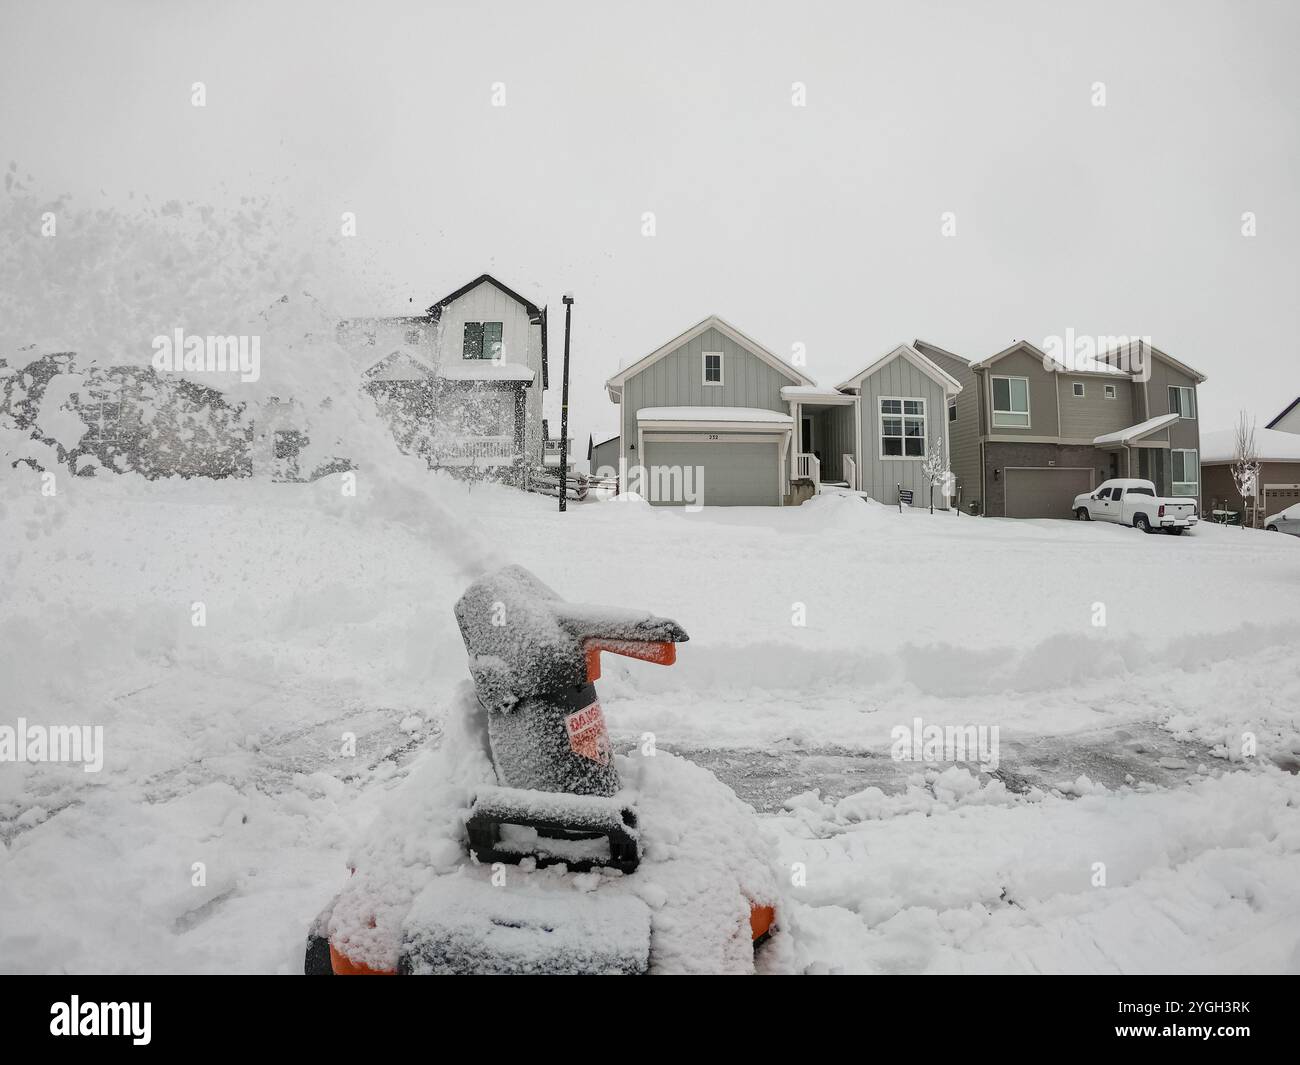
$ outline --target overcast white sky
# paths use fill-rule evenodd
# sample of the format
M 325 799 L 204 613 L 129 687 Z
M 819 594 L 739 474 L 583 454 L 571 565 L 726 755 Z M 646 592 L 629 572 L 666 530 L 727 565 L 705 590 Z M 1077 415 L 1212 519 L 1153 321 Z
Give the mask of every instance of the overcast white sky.
M 717 313 L 782 355 L 804 342 L 813 378 L 833 385 L 898 343 L 919 336 L 971 358 L 984 357 L 1017 339 L 1076 334 L 1139 334 L 1210 376 L 1201 394 L 1203 430 L 1227 426 L 1242 406 L 1266 421 L 1300 391 L 1297 197 L 1300 193 L 1300 3 L 773 3 L 257 2 L 4 2 L 0 4 L 0 150 L 51 192 L 124 203 L 129 193 L 217 201 L 244 191 L 282 193 L 336 232 L 341 211 L 358 213 L 357 249 L 398 279 L 382 305 L 356 305 L 354 313 L 409 313 L 486 270 L 559 313 L 563 291 L 576 292 L 573 418 L 578 437 L 617 423 L 602 380 L 709 313 Z M 208 107 L 190 106 L 191 82 L 207 83 Z M 957 236 L 939 235 L 944 211 L 957 213 Z M 1240 235 L 1244 211 L 1257 213 L 1258 236 Z M 807 107 L 790 105 L 794 81 L 807 83 Z M 641 236 L 642 212 L 656 212 L 657 235 Z M 506 107 L 490 106 L 493 82 L 506 84 Z M 1106 84 L 1106 107 L 1091 106 L 1096 81 Z

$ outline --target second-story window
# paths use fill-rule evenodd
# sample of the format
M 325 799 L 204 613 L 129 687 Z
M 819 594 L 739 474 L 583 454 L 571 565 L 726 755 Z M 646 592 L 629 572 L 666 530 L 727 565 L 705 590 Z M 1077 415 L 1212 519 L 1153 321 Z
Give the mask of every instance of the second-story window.
M 1073 396 L 1076 398 L 1085 398 L 1086 391 L 1084 382 L 1073 382 Z
M 1184 419 L 1196 419 L 1196 408 L 1195 389 L 1190 387 L 1168 386 L 1169 402 L 1169 411 L 1180 415 Z
M 463 359 L 486 359 L 499 361 L 502 357 L 502 322 L 466 322 L 464 326 Z
M 1025 427 L 1030 427 L 1029 382 L 1026 377 L 992 377 L 993 410 L 992 423 L 994 427 Z
M 708 385 L 723 385 L 723 352 L 702 352 L 703 384 Z

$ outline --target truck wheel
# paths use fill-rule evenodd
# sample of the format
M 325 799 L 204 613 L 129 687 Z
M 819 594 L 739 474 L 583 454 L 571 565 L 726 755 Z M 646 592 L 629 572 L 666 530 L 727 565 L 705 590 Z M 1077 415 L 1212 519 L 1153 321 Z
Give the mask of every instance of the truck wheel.
M 1278 530 L 1276 525 L 1266 525 L 1266 531 L 1277 532 Z
M 1085 507 L 1081 507 L 1076 510 L 1075 514 L 1076 520 L 1083 521 L 1090 521 L 1091 519 L 1089 511 Z
M 1137 514 L 1134 520 L 1134 527 L 1144 533 L 1151 533 L 1151 528 L 1149 522 L 1146 516 L 1142 514 Z

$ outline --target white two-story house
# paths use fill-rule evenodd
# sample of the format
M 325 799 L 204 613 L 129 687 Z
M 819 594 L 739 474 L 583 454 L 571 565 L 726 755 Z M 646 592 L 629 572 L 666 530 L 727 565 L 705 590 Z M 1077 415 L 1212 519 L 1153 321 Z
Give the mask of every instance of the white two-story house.
M 433 467 L 472 477 L 489 477 L 523 485 L 546 457 L 542 411 L 543 395 L 548 383 L 547 311 L 486 273 L 442 298 L 420 315 L 348 319 L 338 326 L 339 341 L 361 359 L 363 386 L 375 397 L 404 450 L 421 455 Z

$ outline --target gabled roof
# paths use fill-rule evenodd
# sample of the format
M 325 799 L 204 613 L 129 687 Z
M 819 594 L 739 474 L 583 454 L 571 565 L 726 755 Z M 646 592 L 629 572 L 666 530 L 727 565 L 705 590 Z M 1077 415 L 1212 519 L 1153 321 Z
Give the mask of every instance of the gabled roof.
M 851 378 L 836 387 L 841 391 L 851 388 L 859 388 L 864 379 L 895 358 L 903 358 L 944 388 L 945 393 L 954 395 L 962 391 L 963 386 L 959 382 L 926 356 L 908 344 L 901 344 L 873 362 Z
M 409 351 L 395 350 L 374 362 L 364 373 L 365 378 L 377 379 L 382 377 L 386 380 L 406 380 L 424 378 L 433 378 L 436 374 L 436 370 L 422 359 Z M 418 378 L 390 376 L 401 366 L 417 372 Z
M 1175 412 L 1154 417 L 1143 422 L 1112 433 L 1100 435 L 1094 439 L 1093 444 L 1101 446 L 1118 443 L 1126 444 L 1145 437 L 1179 420 L 1180 415 Z
M 1300 403 L 1300 397 L 1296 397 L 1289 405 L 1267 424 L 1265 428 L 1272 429 L 1296 408 Z
M 592 457 L 594 449 L 615 440 L 619 439 L 620 433 L 616 431 L 614 432 L 603 432 L 599 438 L 593 434 L 589 434 L 589 441 L 587 455 L 589 461 Z
M 1195 379 L 1198 383 L 1204 383 L 1207 379 L 1205 375 L 1148 343 L 1143 342 L 1145 347 L 1154 355 L 1180 371 Z M 1110 363 L 1111 358 L 1117 359 L 1124 349 L 1127 346 L 1112 348 L 1105 352 L 1098 354 L 1097 359 L 1102 362 Z
M 530 324 L 541 326 L 542 390 L 549 389 L 548 342 L 547 308 L 540 308 L 489 274 L 484 273 L 467 284 L 447 295 L 429 307 L 427 313 L 429 320 L 436 322 L 440 321 L 443 309 L 448 305 L 481 284 L 488 283 L 523 306 L 529 315 Z
M 1052 365 L 1059 365 L 1044 352 L 1028 341 L 1019 340 L 1008 347 L 980 361 L 969 364 L 976 370 L 985 369 L 1005 357 L 1021 351 L 1026 351 L 1041 361 L 1045 369 Z
M 716 315 L 710 315 L 684 332 L 612 376 L 606 381 L 606 387 L 612 398 L 621 391 L 623 385 L 628 379 L 710 329 L 716 329 L 735 343 L 790 379 L 795 384 L 813 386 L 815 382 L 769 350 Z
M 968 359 L 921 338 L 914 338 L 912 346 L 917 350 L 924 354 L 923 348 L 953 359 L 967 366 L 971 365 Z
M 539 324 L 543 312 L 536 305 L 488 274 L 484 273 L 470 282 L 439 300 L 427 309 L 427 314 L 435 321 L 439 320 L 445 307 L 481 284 L 488 283 L 526 308 L 534 324 Z

